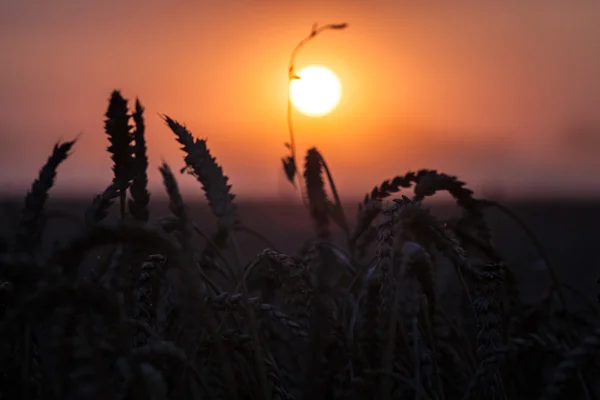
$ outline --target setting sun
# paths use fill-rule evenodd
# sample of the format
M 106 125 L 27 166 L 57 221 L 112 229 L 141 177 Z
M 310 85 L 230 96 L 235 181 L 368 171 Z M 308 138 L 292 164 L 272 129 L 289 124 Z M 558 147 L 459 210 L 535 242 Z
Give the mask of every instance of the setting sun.
M 290 84 L 290 98 L 293 105 L 303 114 L 313 117 L 317 117 L 325 115 L 332 111 L 339 102 L 341 95 L 341 83 L 335 74 L 330 70 L 324 67 L 315 65 L 307 67 L 297 72 L 297 76 L 301 79 L 293 79 Z

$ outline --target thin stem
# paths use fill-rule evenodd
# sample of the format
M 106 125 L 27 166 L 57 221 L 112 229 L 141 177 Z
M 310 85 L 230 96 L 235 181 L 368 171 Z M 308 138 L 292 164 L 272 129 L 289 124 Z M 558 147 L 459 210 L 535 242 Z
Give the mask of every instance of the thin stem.
M 256 317 L 252 306 L 249 301 L 249 296 L 247 286 L 244 277 L 244 269 L 241 260 L 239 248 L 234 232 L 230 232 L 229 237 L 233 248 L 237 268 L 238 268 L 239 286 L 241 283 L 242 293 L 242 300 L 246 309 L 248 321 L 248 326 L 251 338 L 251 345 L 253 350 L 258 377 L 261 398 L 266 400 L 270 398 L 268 389 L 267 374 L 262 355 L 258 333 Z
M 276 246 L 264 235 L 259 232 L 258 232 L 251 228 L 241 225 L 239 225 L 235 227 L 236 232 L 237 231 L 244 232 L 252 236 L 253 236 L 262 241 L 270 248 L 277 252 L 279 252 Z
M 206 244 L 212 248 L 218 256 L 224 261 L 224 265 L 231 278 L 235 278 L 235 274 L 229 263 L 227 259 L 223 253 L 210 237 L 199 228 L 196 223 L 192 223 L 193 228 L 196 233 L 201 237 L 206 240 Z
M 292 110 L 291 93 L 291 82 L 293 78 L 290 76 L 288 83 L 287 108 L 287 119 L 288 129 L 290 137 L 290 148 L 292 161 L 294 164 L 295 175 L 295 179 L 297 179 L 300 190 L 301 198 L 305 207 L 307 204 L 306 196 L 304 192 L 304 185 L 301 174 L 299 174 L 296 161 L 296 150 L 294 134 L 292 117 L 293 113 Z M 294 68 L 291 65 L 290 68 Z
M 242 284 L 242 280 L 245 282 L 258 264 L 263 261 L 266 252 L 271 250 L 269 247 L 262 252 L 258 254 L 246 268 L 242 268 L 241 278 L 238 281 L 232 293 L 238 293 L 240 289 Z
M 350 236 L 349 225 L 339 196 L 331 173 L 329 168 L 325 160 L 320 153 L 318 153 L 321 163 L 326 173 L 333 196 L 336 204 L 335 204 L 340 213 L 339 215 L 341 219 L 342 228 L 345 232 L 348 244 L 350 247 Z
M 295 73 L 295 60 L 301 48 L 323 31 L 332 29 L 339 30 L 347 27 L 347 23 L 342 23 L 340 24 L 329 24 L 319 27 L 315 24 L 312 29 L 310 34 L 299 42 L 295 47 L 291 53 L 288 65 L 288 84 L 287 107 L 287 120 L 288 130 L 290 137 L 290 149 L 292 161 L 296 167 L 296 148 L 293 125 L 292 114 L 291 89 L 290 90 L 292 79 L 299 79 Z M 295 168 L 295 174 L 298 181 L 303 202 L 306 206 L 306 198 L 304 194 L 302 177 L 298 172 L 298 168 Z
M 220 295 L 222 292 L 214 282 L 205 274 L 203 270 L 199 267 L 200 274 L 202 278 L 207 285 L 213 292 L 216 296 Z
M 566 308 L 566 299 L 562 290 L 562 286 L 559 279 L 555 268 L 547 255 L 543 246 L 531 229 L 510 209 L 494 201 L 486 200 L 479 200 L 480 204 L 484 206 L 495 207 L 515 221 L 523 230 L 536 248 L 545 265 L 549 275 L 553 283 L 553 288 L 557 293 L 563 307 L 563 309 Z
M 120 217 L 121 219 L 125 219 L 126 213 L 126 191 L 122 189 L 121 188 L 121 192 L 119 196 L 120 202 Z

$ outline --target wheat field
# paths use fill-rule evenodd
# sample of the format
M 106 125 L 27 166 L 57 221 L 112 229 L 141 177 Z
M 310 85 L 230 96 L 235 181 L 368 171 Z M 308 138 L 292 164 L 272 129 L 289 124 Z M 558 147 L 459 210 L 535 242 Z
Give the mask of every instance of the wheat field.
M 113 163 L 111 185 L 99 191 L 83 215 L 78 215 L 78 234 L 48 250 L 42 245 L 50 217 L 46 204 L 60 166 L 77 142 L 57 143 L 26 196 L 15 228 L 4 244 L 0 262 L 0 399 L 519 399 L 600 398 L 598 355 L 600 336 L 597 302 L 560 280 L 554 265 L 531 230 L 507 206 L 475 196 L 459 178 L 433 170 L 410 172 L 382 182 L 369 191 L 353 213 L 342 205 L 325 158 L 316 148 L 308 149 L 300 173 L 292 156 L 282 160 L 289 181 L 301 183 L 305 211 L 314 224 L 314 235 L 296 244 L 295 254 L 284 254 L 240 218 L 234 189 L 204 140 L 198 139 L 183 125 L 165 114 L 162 118 L 181 147 L 185 170 L 199 182 L 217 225 L 194 220 L 178 187 L 177 172 L 164 162 L 159 168 L 169 202 L 168 215 L 149 215 L 153 198 L 148 189 L 144 109 L 139 99 L 132 108 L 119 91 L 112 92 L 106 113 L 105 130 Z M 486 209 L 494 209 L 515 220 L 515 226 L 538 251 L 550 283 L 541 300 L 530 303 L 523 298 L 515 269 L 497 252 L 493 232 L 485 218 Z M 462 213 L 449 219 L 434 214 L 423 201 L 439 192 L 448 192 Z M 253 236 L 266 246 L 251 259 L 241 257 L 242 241 Z

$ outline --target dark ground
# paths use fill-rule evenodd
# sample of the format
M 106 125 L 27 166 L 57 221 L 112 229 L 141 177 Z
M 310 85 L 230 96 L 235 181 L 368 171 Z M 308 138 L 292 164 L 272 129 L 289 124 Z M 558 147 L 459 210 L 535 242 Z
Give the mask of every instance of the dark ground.
M 556 267 L 559 277 L 565 282 L 582 290 L 587 295 L 595 299 L 598 290 L 596 279 L 600 274 L 600 254 L 598 250 L 600 222 L 600 201 L 533 201 L 523 202 L 508 204 L 527 224 L 539 239 L 546 251 L 550 260 Z M 242 223 L 266 236 L 279 250 L 288 254 L 297 252 L 305 241 L 313 235 L 312 223 L 306 210 L 302 205 L 271 202 L 239 203 L 239 213 Z M 493 231 L 498 250 L 515 269 L 524 295 L 533 298 L 545 291 L 549 282 L 541 260 L 535 248 L 517 224 L 499 213 L 489 211 L 487 217 Z M 22 206 L 21 199 L 6 199 L 0 202 L 0 233 L 5 236 L 9 233 L 17 219 Z M 62 218 L 52 218 L 46 236 L 46 245 L 50 246 L 54 240 L 62 241 L 74 233 L 77 228 L 76 221 Z M 216 222 L 204 203 L 188 204 L 195 222 L 207 233 L 213 234 Z M 82 219 L 89 201 L 77 200 L 50 200 L 49 210 L 66 212 Z M 240 231 L 238 239 L 244 259 L 249 261 L 253 256 L 268 245 Z M 150 219 L 156 219 L 168 215 L 166 202 L 154 200 Z M 456 208 L 450 204 L 434 204 L 434 214 L 443 215 Z M 356 203 L 346 205 L 346 212 L 352 224 L 356 211 Z

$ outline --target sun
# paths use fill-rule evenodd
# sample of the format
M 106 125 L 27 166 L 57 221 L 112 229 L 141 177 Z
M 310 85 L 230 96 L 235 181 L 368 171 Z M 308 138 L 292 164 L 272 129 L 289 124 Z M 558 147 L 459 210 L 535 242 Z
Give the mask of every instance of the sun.
M 323 116 L 329 113 L 336 107 L 340 100 L 342 91 L 341 84 L 337 76 L 330 70 L 322 66 L 316 65 L 303 68 L 295 74 L 301 79 L 293 79 L 290 84 L 290 100 L 297 110 L 308 116 L 315 117 Z

